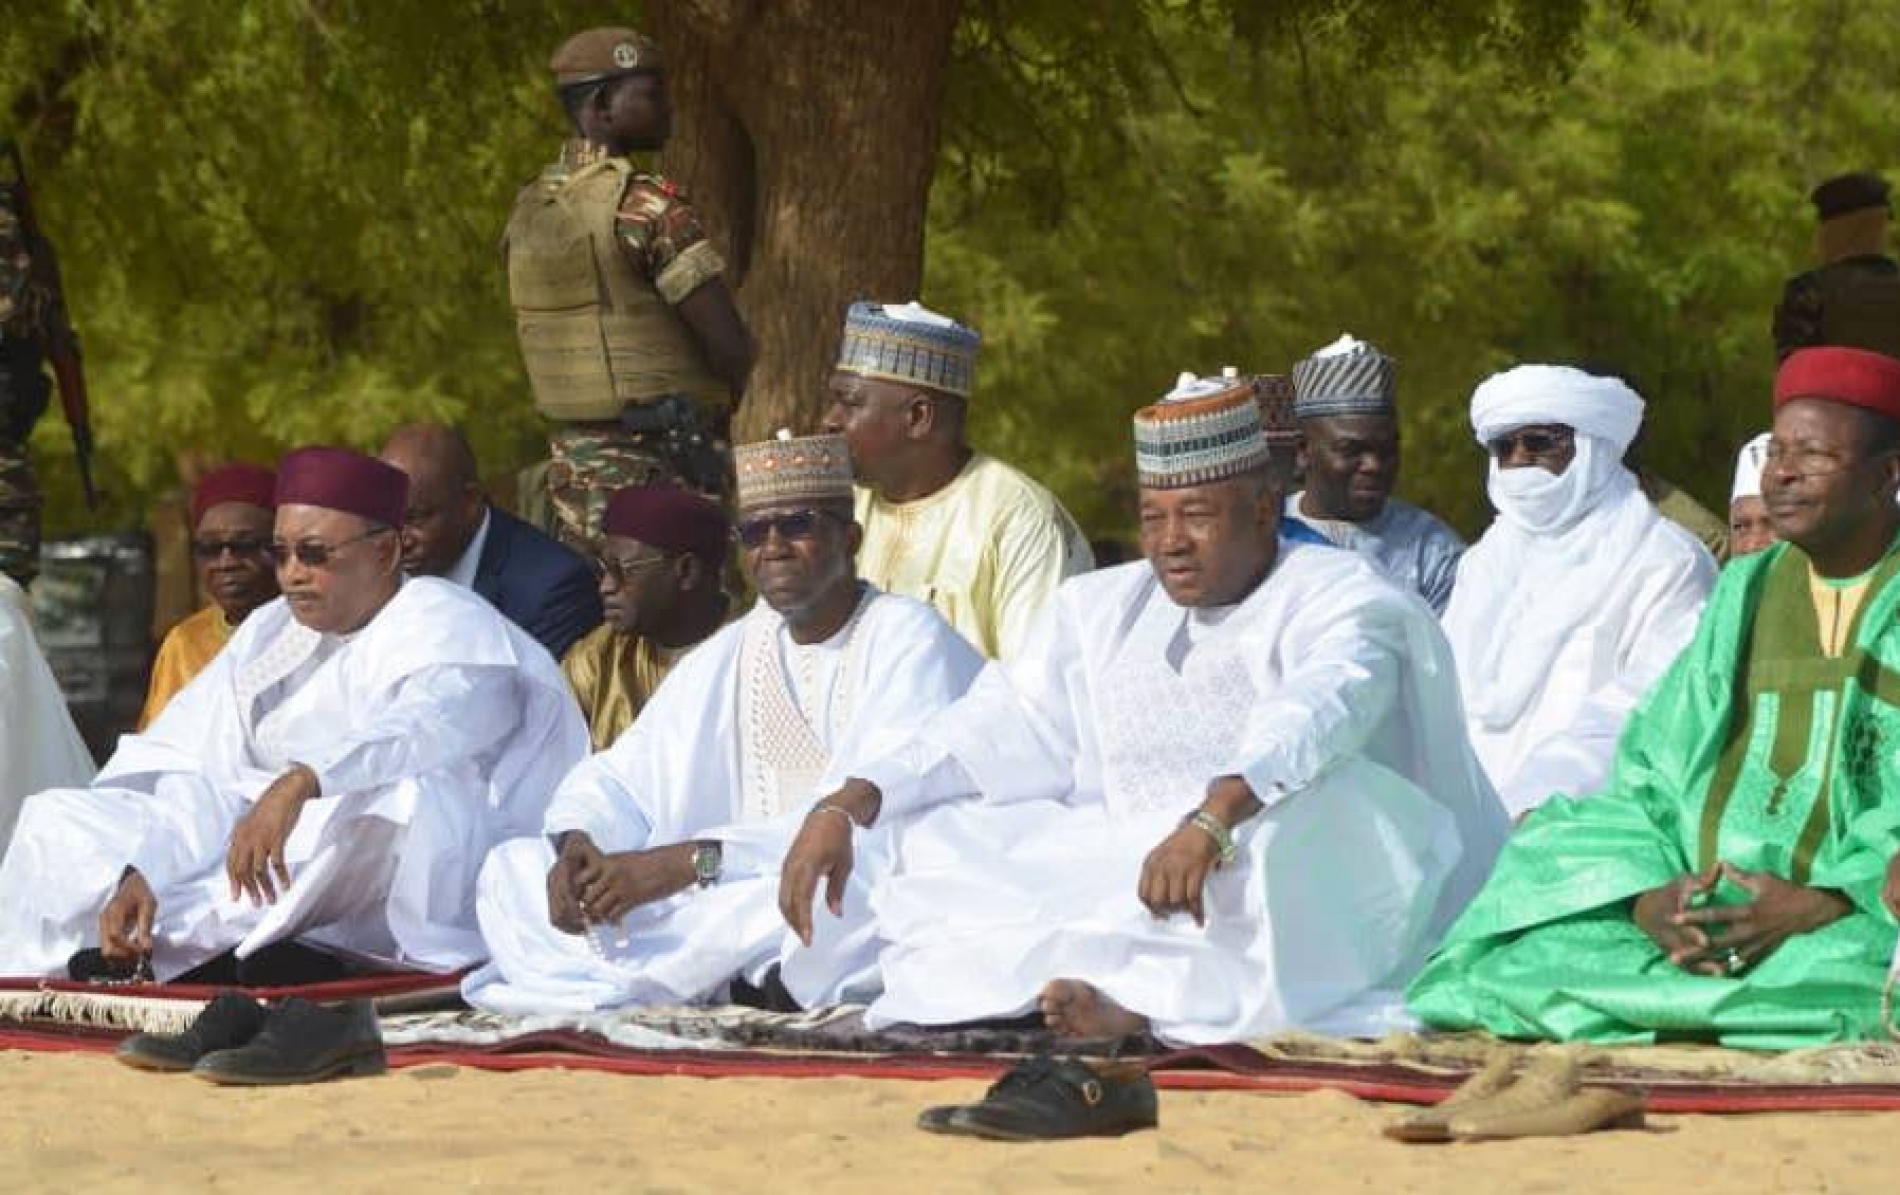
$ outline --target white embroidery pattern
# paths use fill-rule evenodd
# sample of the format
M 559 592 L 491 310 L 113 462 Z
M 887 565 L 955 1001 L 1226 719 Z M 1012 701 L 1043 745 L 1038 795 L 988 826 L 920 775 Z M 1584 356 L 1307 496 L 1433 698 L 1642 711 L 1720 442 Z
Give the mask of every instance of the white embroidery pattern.
M 1216 770 L 1232 759 L 1257 696 L 1245 658 L 1236 650 L 1244 636 L 1215 635 L 1188 650 L 1178 674 L 1166 664 L 1163 652 L 1145 650 L 1137 642 L 1119 655 L 1111 669 L 1114 683 L 1102 685 L 1094 695 L 1101 726 L 1101 747 L 1105 786 L 1111 818 L 1166 812 L 1188 813 L 1200 803 Z
M 830 755 L 824 740 L 836 741 L 853 715 L 856 694 L 851 689 L 857 646 L 856 632 L 875 591 L 863 586 L 859 602 L 841 632 L 837 670 L 825 711 L 806 711 L 800 706 L 794 685 L 782 667 L 775 643 L 780 621 L 763 617 L 749 621 L 741 648 L 739 698 L 741 705 L 739 723 L 744 819 L 764 821 L 784 811 L 789 801 L 807 798 L 829 765 Z M 813 723 L 825 726 L 829 733 L 821 738 Z

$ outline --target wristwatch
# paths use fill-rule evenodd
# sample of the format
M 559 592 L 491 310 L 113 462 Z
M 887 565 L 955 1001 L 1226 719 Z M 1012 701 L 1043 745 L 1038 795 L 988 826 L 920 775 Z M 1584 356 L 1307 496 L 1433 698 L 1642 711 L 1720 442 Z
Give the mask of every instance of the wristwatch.
M 715 841 L 696 844 L 692 854 L 692 864 L 696 885 L 701 888 L 707 888 L 713 885 L 721 876 L 723 856 L 721 844 Z

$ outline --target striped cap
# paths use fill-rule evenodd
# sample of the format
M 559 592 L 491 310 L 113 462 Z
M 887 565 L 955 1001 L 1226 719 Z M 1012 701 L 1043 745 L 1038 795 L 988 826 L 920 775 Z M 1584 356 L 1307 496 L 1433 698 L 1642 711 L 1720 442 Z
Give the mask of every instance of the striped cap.
M 1396 363 L 1375 347 L 1346 335 L 1293 366 L 1292 375 L 1295 394 L 1294 415 L 1301 419 L 1346 415 L 1393 414 Z
M 820 502 L 849 502 L 853 501 L 852 474 L 846 441 L 842 435 L 825 434 L 795 438 L 790 431 L 782 428 L 774 439 L 735 447 L 733 451 L 736 480 L 736 506 L 742 510 L 799 501 Z
M 1133 422 L 1139 485 L 1153 489 L 1182 488 L 1221 481 L 1266 467 L 1269 456 L 1260 410 L 1250 378 L 1199 378 L 1183 372 L 1173 391 L 1159 402 L 1135 413 Z
M 899 306 L 860 301 L 849 306 L 836 370 L 871 378 L 920 385 L 967 399 L 972 395 L 975 363 L 982 337 L 976 331 L 928 309 L 913 301 Z

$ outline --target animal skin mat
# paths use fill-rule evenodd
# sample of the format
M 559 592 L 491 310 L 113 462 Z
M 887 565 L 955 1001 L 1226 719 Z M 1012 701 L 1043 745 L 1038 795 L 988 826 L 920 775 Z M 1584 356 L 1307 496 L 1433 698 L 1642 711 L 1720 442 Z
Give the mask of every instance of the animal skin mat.
M 562 1067 L 644 1075 L 994 1079 L 1020 1056 L 1053 1047 L 1046 1031 L 1003 1027 L 867 1030 L 855 1006 L 789 1014 L 730 1007 L 629 1010 L 608 1014 L 516 1018 L 467 1011 L 458 1001 L 456 977 L 397 974 L 257 993 L 274 999 L 296 994 L 315 1000 L 372 999 L 378 1006 L 392 1066 L 459 1065 L 496 1070 Z M 1868 1042 L 1771 1054 L 1686 1045 L 1581 1048 L 1584 1084 L 1643 1090 L 1653 1112 L 1900 1110 L 1900 1044 Z M 1157 1084 L 1167 1088 L 1287 1092 L 1332 1088 L 1370 1100 L 1434 1104 L 1485 1061 L 1498 1043 L 1482 1035 L 1395 1035 L 1373 1042 L 1286 1033 L 1250 1044 L 1176 1050 L 1149 1046 L 1146 1053 Z M 185 1026 L 219 989 L 155 984 L 108 987 L 38 980 L 0 981 L 0 1048 L 54 1051 L 108 1051 L 133 1030 L 175 1031 Z M 1112 1042 L 1065 1044 L 1064 1052 L 1105 1054 Z

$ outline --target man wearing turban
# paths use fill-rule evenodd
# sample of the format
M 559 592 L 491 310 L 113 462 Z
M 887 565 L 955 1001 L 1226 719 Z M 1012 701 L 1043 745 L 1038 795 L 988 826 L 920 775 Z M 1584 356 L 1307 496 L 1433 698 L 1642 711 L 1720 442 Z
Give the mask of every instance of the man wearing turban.
M 586 732 L 552 658 L 478 596 L 434 578 L 403 579 L 400 537 L 408 482 L 399 470 L 351 451 L 309 447 L 286 456 L 277 470 L 272 554 L 283 595 L 250 613 L 211 664 L 179 692 L 145 732 L 126 737 L 90 788 L 50 789 L 28 799 L 0 873 L 0 973 L 14 976 L 96 972 L 258 983 L 286 958 L 358 956 L 385 965 L 448 972 L 483 957 L 472 909 L 475 875 L 488 845 L 536 826 L 555 781 L 586 749 Z
M 1866 350 L 1829 346 L 1791 353 L 1777 374 L 1774 421 L 1762 475 L 1764 499 L 1781 544 L 1731 562 L 1721 576 L 1689 645 L 1628 721 L 1607 783 L 1578 800 L 1552 799 L 1529 816 L 1501 854 L 1496 872 L 1408 993 L 1413 1011 L 1435 1026 L 1485 1029 L 1505 1037 L 1619 1042 L 1690 1038 L 1765 1050 L 1882 1036 L 1881 987 L 1897 936 L 1893 910 L 1882 903 L 1883 882 L 1900 841 L 1900 516 L 1900 362 Z
M 1476 388 L 1470 405 L 1473 431 L 1490 456 L 1488 491 L 1498 516 L 1462 559 L 1444 624 L 1457 665 L 1471 741 L 1507 809 L 1517 816 L 1556 793 L 1582 795 L 1603 782 L 1624 719 L 1687 642 L 1717 571 L 1714 559 L 1693 536 L 1657 512 L 1622 459 L 1642 420 L 1644 401 L 1622 381 L 1563 366 L 1524 365 L 1495 376 Z
M 274 515 L 275 474 L 269 469 L 246 463 L 230 463 L 212 470 L 199 480 L 191 495 L 192 551 L 199 591 L 213 603 L 182 621 L 167 634 L 158 651 L 138 729 L 147 728 L 174 695 L 208 665 L 250 613 L 279 594 L 276 577 L 269 555 Z

